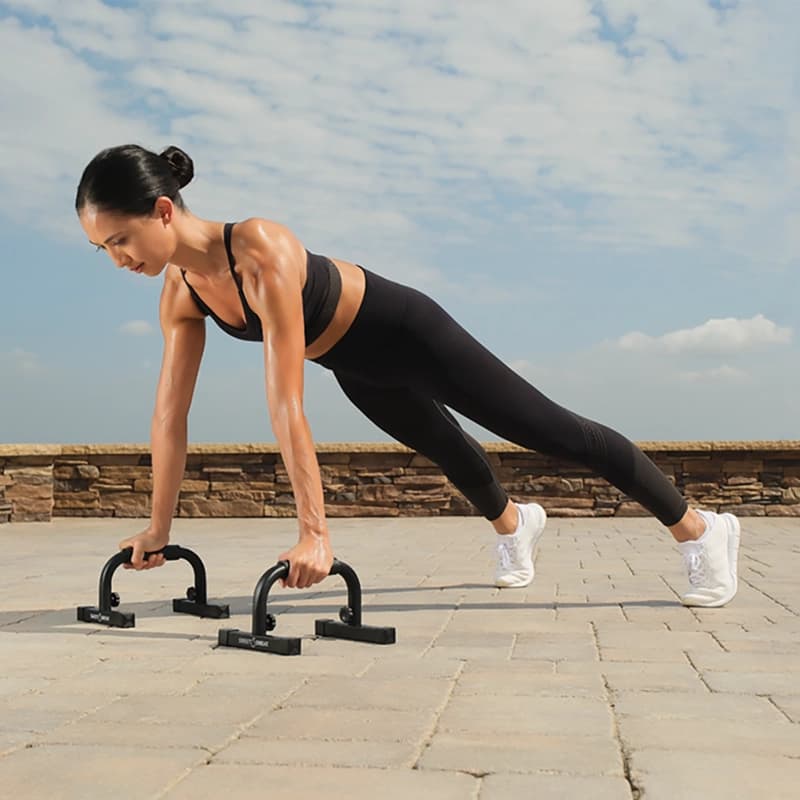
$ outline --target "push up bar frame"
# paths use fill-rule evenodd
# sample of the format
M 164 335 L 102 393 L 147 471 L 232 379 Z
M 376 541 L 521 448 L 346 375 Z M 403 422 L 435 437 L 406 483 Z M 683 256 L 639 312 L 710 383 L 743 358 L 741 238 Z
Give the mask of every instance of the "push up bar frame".
M 186 592 L 186 598 L 172 599 L 172 611 L 207 618 L 221 619 L 230 617 L 229 605 L 208 603 L 206 572 L 203 562 L 196 553 L 179 545 L 170 544 L 159 550 L 145 553 L 144 557 L 146 561 L 151 555 L 162 554 L 167 561 L 184 560 L 189 562 L 194 572 L 194 585 L 189 587 Z M 100 624 L 110 627 L 129 628 L 135 627 L 135 614 L 131 612 L 121 612 L 113 609 L 121 604 L 119 595 L 112 591 L 112 579 L 115 572 L 119 567 L 131 561 L 133 549 L 129 547 L 120 551 L 110 558 L 102 568 L 99 581 L 98 606 L 77 606 L 77 621 Z
M 290 566 L 288 561 L 280 561 L 261 575 L 256 585 L 253 596 L 252 617 L 252 631 L 248 633 L 237 629 L 219 629 L 218 645 L 283 655 L 299 655 L 301 651 L 301 639 L 297 637 L 284 637 L 267 633 L 276 627 L 276 617 L 268 611 L 268 598 L 271 587 L 279 580 L 288 577 Z M 338 621 L 331 619 L 320 619 L 315 621 L 315 635 L 319 637 L 344 639 L 379 644 L 393 644 L 396 640 L 396 629 L 392 627 L 367 626 L 362 623 L 362 601 L 361 584 L 354 569 L 344 562 L 334 559 L 329 575 L 341 575 L 346 582 L 348 595 L 347 604 L 340 609 Z

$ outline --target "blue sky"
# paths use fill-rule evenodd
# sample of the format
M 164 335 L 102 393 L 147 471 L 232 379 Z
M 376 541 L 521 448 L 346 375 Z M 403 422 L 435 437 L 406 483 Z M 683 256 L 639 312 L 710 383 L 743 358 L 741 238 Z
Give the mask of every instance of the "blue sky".
M 640 440 L 797 438 L 799 304 L 795 292 L 800 240 L 800 118 L 798 99 L 800 6 L 792 0 L 749 2 L 566 0 L 548 3 L 351 0 L 320 3 L 282 0 L 175 0 L 171 3 L 25 0 L 0 3 L 0 234 L 3 244 L 0 332 L 0 442 L 146 442 L 162 348 L 156 320 L 160 280 L 122 273 L 87 244 L 72 210 L 77 181 L 87 161 L 103 147 L 134 141 L 155 150 L 178 144 L 195 159 L 196 177 L 183 196 L 198 215 L 221 221 L 262 215 L 289 225 L 310 250 L 356 262 L 429 293 L 483 342 L 554 400 Z M 259 345 L 236 341 L 211 330 L 189 423 L 192 441 L 271 441 Z M 305 407 L 317 441 L 386 441 L 386 436 L 348 404 L 328 372 L 308 364 Z M 496 437 L 466 423 L 484 441 Z

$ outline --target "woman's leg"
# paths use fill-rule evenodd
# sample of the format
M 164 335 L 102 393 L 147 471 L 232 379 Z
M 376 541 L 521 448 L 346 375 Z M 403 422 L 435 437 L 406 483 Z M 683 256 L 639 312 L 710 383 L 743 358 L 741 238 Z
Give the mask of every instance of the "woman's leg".
M 644 506 L 669 528 L 678 527 L 687 515 L 687 504 L 678 491 L 648 457 L 630 441 L 615 430 L 574 413 L 553 402 L 483 346 L 430 298 L 418 293 L 407 313 L 409 327 L 414 331 L 404 341 L 413 344 L 413 359 L 407 353 L 402 361 L 415 364 L 414 374 L 406 377 L 410 385 L 417 383 L 439 401 L 507 440 L 533 450 L 583 464 Z
M 389 435 L 433 461 L 472 504 L 489 520 L 496 520 L 509 505 L 507 495 L 498 481 L 484 450 L 460 425 L 453 415 L 440 403 L 432 398 L 404 388 L 374 385 L 351 375 L 333 372 L 345 394 L 368 418 Z
M 738 520 L 731 514 L 700 513 L 689 509 L 686 501 L 649 458 L 634 444 L 614 430 L 580 416 L 552 402 L 478 342 L 431 299 L 418 293 L 406 314 L 408 326 L 405 349 L 414 351 L 399 354 L 399 362 L 414 366 L 406 374 L 409 384 L 419 383 L 438 400 L 499 435 L 521 446 L 583 463 L 649 510 L 669 529 L 680 543 L 691 589 L 681 597 L 684 604 L 711 607 L 724 605 L 734 597 L 738 588 L 737 570 L 740 529 Z M 524 565 L 522 547 L 515 562 L 523 565 L 526 575 L 532 576 L 532 562 Z M 531 533 L 530 540 L 534 548 L 538 533 Z
M 544 529 L 546 517 L 544 510 L 536 504 L 520 507 L 510 501 L 496 477 L 483 448 L 463 429 L 455 418 L 442 404 L 430 397 L 406 389 L 389 386 L 376 386 L 352 376 L 335 373 L 337 380 L 348 398 L 373 422 L 396 439 L 431 459 L 471 503 L 492 522 L 498 534 L 520 533 L 518 536 L 501 535 L 497 537 L 497 564 L 493 582 L 500 587 L 523 587 L 529 585 L 534 576 L 534 557 L 536 545 Z
M 447 415 L 445 404 L 509 441 L 534 450 L 584 464 L 644 506 L 667 526 L 691 539 L 695 531 L 684 529 L 688 517 L 686 503 L 671 483 L 641 451 L 619 433 L 558 406 L 492 354 L 427 295 L 365 270 L 367 290 L 357 318 L 343 340 L 317 361 L 358 387 L 359 401 L 351 396 L 356 404 L 370 402 L 371 410 L 365 412 L 390 434 L 422 452 L 427 445 L 437 449 L 434 459 L 463 491 L 458 457 L 450 468 L 449 448 L 429 443 L 424 429 L 403 419 L 416 405 L 408 399 L 414 396 L 429 417 Z M 508 527 L 514 512 L 507 502 L 504 508 L 475 503 L 484 515 Z M 464 435 L 451 414 L 449 429 Z M 386 387 L 386 392 L 370 393 L 375 386 Z M 364 400 L 365 392 L 381 399 Z M 464 449 L 463 442 L 455 450 L 460 454 Z M 475 481 L 472 471 L 466 480 Z
M 429 297 L 413 289 L 391 282 L 366 270 L 367 292 L 358 317 L 345 338 L 318 362 L 335 371 L 348 396 L 384 430 L 438 463 L 454 483 L 496 525 L 510 526 L 512 510 L 480 446 L 464 432 L 446 408 L 445 404 L 499 435 L 522 446 L 584 464 L 647 508 L 681 540 L 701 538 L 698 542 L 685 541 L 684 553 L 694 591 L 683 598 L 690 605 L 722 605 L 735 594 L 739 522 L 731 515 L 700 515 L 689 510 L 683 497 L 640 449 L 616 431 L 580 416 L 552 402 L 478 342 Z

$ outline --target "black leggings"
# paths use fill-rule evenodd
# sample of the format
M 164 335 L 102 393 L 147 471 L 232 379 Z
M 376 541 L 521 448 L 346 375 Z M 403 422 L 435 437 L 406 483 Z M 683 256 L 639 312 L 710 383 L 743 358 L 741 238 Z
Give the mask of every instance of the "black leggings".
M 667 527 L 679 522 L 687 510 L 686 501 L 649 458 L 634 444 L 614 430 L 584 418 L 552 402 L 485 348 L 432 299 L 412 288 L 393 282 L 365 269 L 366 283 L 364 301 L 350 329 L 332 349 L 314 361 L 331 370 L 348 398 L 383 431 L 438 464 L 446 476 L 488 520 L 500 517 L 508 501 L 480 444 L 463 429 L 446 405 L 506 440 L 547 455 L 561 457 L 585 465 L 645 507 Z

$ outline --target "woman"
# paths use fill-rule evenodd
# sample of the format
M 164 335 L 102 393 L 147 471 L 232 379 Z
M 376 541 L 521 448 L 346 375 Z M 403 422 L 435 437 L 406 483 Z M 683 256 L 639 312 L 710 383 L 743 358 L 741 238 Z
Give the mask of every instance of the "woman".
M 381 429 L 438 464 L 449 479 L 494 527 L 497 534 L 496 586 L 528 586 L 534 575 L 533 556 L 547 519 L 541 505 L 512 503 L 494 475 L 483 448 L 463 430 L 447 406 L 513 443 L 586 465 L 652 512 L 672 533 L 684 555 L 690 587 L 682 599 L 686 605 L 721 606 L 736 594 L 739 523 L 733 515 L 690 510 L 678 491 L 638 448 L 618 433 L 556 405 L 489 352 L 428 296 L 345 261 L 310 254 L 287 227 L 260 218 L 226 225 L 198 218 L 185 207 L 179 191 L 193 178 L 193 162 L 181 149 L 172 146 L 159 155 L 132 144 L 102 151 L 86 167 L 77 190 L 76 209 L 89 241 L 107 252 L 117 265 L 151 277 L 165 273 L 159 313 L 165 345 L 151 430 L 153 485 L 151 522 L 145 531 L 119 544 L 133 547 L 132 569 L 146 569 L 163 565 L 163 555 L 142 556 L 165 547 L 185 466 L 188 413 L 204 345 L 206 315 L 233 337 L 263 342 L 267 397 L 272 426 L 295 494 L 300 541 L 282 556 L 291 563 L 286 585 L 304 589 L 327 577 L 332 562 L 319 469 L 303 406 L 304 357 L 331 370 L 348 398 Z

